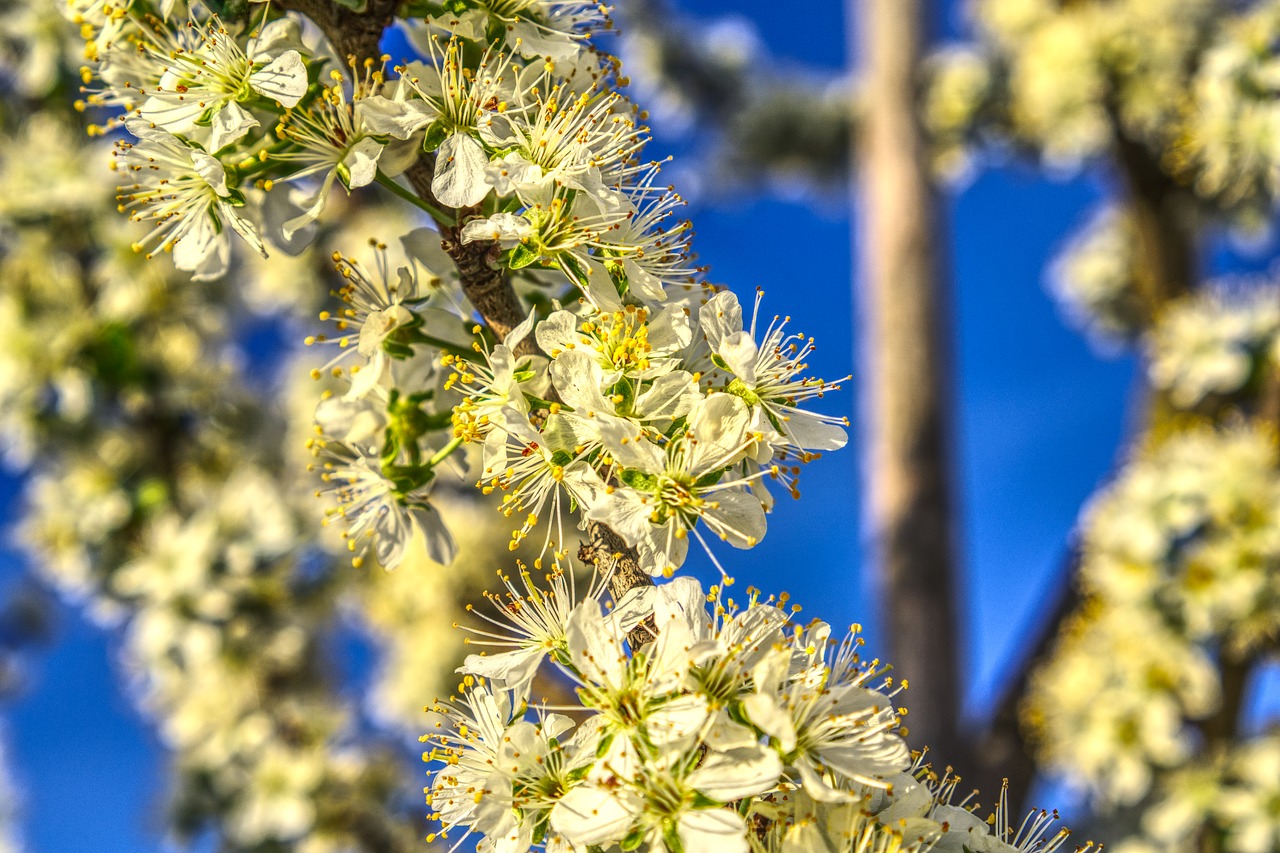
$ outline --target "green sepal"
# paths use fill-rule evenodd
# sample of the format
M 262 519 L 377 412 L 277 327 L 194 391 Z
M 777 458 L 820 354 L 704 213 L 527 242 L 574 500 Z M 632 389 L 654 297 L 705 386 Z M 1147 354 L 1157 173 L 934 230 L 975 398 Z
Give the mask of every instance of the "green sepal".
M 619 844 L 622 851 L 633 851 L 639 848 L 643 842 L 646 833 L 643 827 L 633 827 Z
M 629 290 L 629 281 L 623 265 L 620 261 L 613 259 L 604 261 L 604 265 L 620 297 L 625 297 Z
M 611 389 L 611 393 L 615 395 L 619 395 L 623 398 L 621 402 L 617 404 L 615 411 L 619 414 L 626 416 L 633 414 L 636 395 L 636 389 L 631 382 L 624 380 L 619 382 Z
M 539 255 L 524 244 L 522 243 L 512 248 L 509 253 L 506 262 L 508 267 L 513 270 L 517 270 L 525 268 L 539 261 Z
M 657 477 L 637 469 L 624 469 L 619 476 L 620 480 L 626 485 L 631 488 L 644 493 L 651 493 L 657 490 L 658 482 Z
M 732 372 L 725 360 L 717 353 L 711 353 L 711 361 L 718 367 L 724 370 Z
M 723 476 L 727 469 L 713 472 L 704 475 L 696 480 L 694 484 L 694 488 L 706 488 L 715 485 Z
M 676 821 L 671 818 L 664 818 L 662 825 L 662 831 L 664 843 L 669 853 L 684 853 L 683 844 L 678 834 Z
M 565 254 L 560 259 L 562 267 L 569 267 L 565 270 L 579 287 L 585 287 L 589 279 L 588 271 L 576 258 L 571 255 Z
M 442 119 L 437 119 L 428 126 L 425 134 L 423 144 L 423 150 L 428 153 L 436 151 L 450 134 L 450 129 L 448 124 Z

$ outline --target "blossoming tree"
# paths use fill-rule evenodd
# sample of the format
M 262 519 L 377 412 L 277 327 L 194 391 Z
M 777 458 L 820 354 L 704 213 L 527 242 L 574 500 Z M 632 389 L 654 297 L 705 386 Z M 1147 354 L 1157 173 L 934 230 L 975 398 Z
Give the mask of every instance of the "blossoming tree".
M 63 445 L 34 482 L 25 539 L 48 558 L 59 586 L 88 600 L 102 620 L 124 620 L 142 702 L 180 752 L 187 820 L 215 820 L 228 845 L 252 850 L 305 841 L 309 849 L 398 849 L 412 844 L 394 806 L 396 778 L 375 746 L 351 744 L 343 709 L 318 675 L 312 631 L 347 590 L 374 624 L 395 624 L 417 590 L 441 583 L 415 574 L 423 557 L 466 570 L 466 537 L 446 511 L 454 482 L 474 482 L 512 525 L 501 590 L 468 623 L 477 652 L 459 661 L 462 683 L 428 717 L 430 838 L 475 839 L 487 849 L 684 849 L 712 842 L 739 850 L 1054 850 L 1066 839 L 1044 812 L 1012 828 L 1002 806 L 987 815 L 905 744 L 897 686 L 879 661 L 862 659 L 856 628 L 841 641 L 822 620 L 800 622 L 782 594 L 731 598 L 730 550 L 756 546 L 777 492 L 795 494 L 801 467 L 845 445 L 845 423 L 810 406 L 841 385 L 808 374 L 812 341 L 702 276 L 678 196 L 644 152 L 649 136 L 617 62 L 597 42 L 610 26 L 607 9 L 579 0 L 354 4 L 309 0 L 254 7 L 78 0 L 66 8 L 85 45 L 78 103 L 93 135 L 109 135 L 118 209 L 130 219 L 100 225 L 92 196 L 43 183 L 6 216 L 6 275 L 24 283 L 7 296 L 22 335 L 38 320 L 66 353 L 8 391 L 17 459 L 42 458 L 51 426 Z M 331 254 L 334 297 L 306 338 L 326 359 L 315 371 L 310 475 L 354 568 L 310 574 L 296 546 L 317 534 L 286 487 L 292 474 L 268 409 L 250 392 L 226 394 L 237 364 L 216 357 L 228 309 L 282 297 L 297 312 L 317 309 L 303 284 L 322 278 L 310 246 L 343 238 L 365 205 L 390 234 Z M 55 57 L 12 104 L 64 95 L 57 28 L 28 43 Z M 708 590 L 678 573 L 692 541 L 709 553 L 723 580 Z M 378 45 L 389 26 L 404 27 L 418 56 L 392 63 Z M 26 126 L 32 158 L 80 149 L 47 144 L 65 128 Z M 86 222 L 73 248 L 58 231 Z M 426 602 L 406 609 L 441 621 Z M 397 580 L 369 580 L 375 563 Z

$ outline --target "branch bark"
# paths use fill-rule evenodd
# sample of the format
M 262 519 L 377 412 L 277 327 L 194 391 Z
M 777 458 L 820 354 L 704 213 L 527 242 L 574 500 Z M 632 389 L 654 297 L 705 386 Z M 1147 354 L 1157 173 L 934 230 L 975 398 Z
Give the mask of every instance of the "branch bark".
M 939 271 L 935 202 L 925 163 L 925 142 L 916 111 L 919 62 L 923 51 L 923 0 L 862 0 L 851 5 L 859 11 L 863 64 L 862 113 L 864 125 L 856 162 L 861 166 L 862 199 L 860 236 L 863 276 L 859 323 L 863 371 L 869 391 L 864 401 L 864 474 L 869 495 L 871 535 L 886 600 L 889 659 L 911 686 L 906 696 L 913 710 L 907 720 L 915 745 L 928 745 L 940 758 L 964 766 L 962 745 L 957 736 L 960 662 L 954 599 L 956 563 L 951 472 L 949 385 L 945 371 L 951 360 L 943 333 L 944 302 Z

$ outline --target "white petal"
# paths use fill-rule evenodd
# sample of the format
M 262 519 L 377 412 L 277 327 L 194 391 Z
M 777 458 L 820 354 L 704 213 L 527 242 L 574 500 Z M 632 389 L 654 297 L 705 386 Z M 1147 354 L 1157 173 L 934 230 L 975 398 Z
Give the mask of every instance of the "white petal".
M 635 403 L 635 415 L 646 421 L 661 419 L 675 419 L 686 415 L 701 396 L 700 390 L 690 374 L 681 370 L 658 377 L 648 389 L 638 397 Z
M 756 343 L 748 332 L 741 331 L 726 335 L 721 341 L 717 351 L 732 373 L 754 390 L 757 383 L 757 378 L 755 369 L 758 350 Z
M 699 321 L 707 340 L 713 351 L 718 351 L 722 340 L 729 335 L 743 330 L 743 317 L 741 307 L 736 296 L 731 291 L 722 291 L 711 298 L 703 307 L 699 313 Z
M 225 197 L 229 195 L 229 191 L 227 187 L 225 170 L 222 164 L 218 159 L 200 151 L 191 150 L 191 159 L 195 171 L 215 192 L 220 197 Z
M 481 202 L 490 190 L 484 172 L 488 159 L 480 143 L 472 137 L 464 133 L 454 133 L 445 139 L 437 154 L 436 172 L 432 184 L 432 192 L 440 203 L 456 208 L 470 207 Z
M 765 535 L 767 524 L 765 513 L 759 499 L 750 493 L 732 490 L 724 490 L 714 493 L 714 500 L 718 506 L 707 510 L 705 514 L 711 530 L 737 548 L 753 548 Z
M 233 101 L 214 113 L 210 133 L 209 150 L 216 152 L 239 141 L 253 128 L 259 126 L 259 121 L 237 103 Z
M 376 179 L 380 157 L 384 149 L 383 144 L 372 138 L 367 137 L 356 142 L 347 152 L 341 161 L 348 174 L 346 184 L 350 189 L 369 185 Z
M 406 140 L 414 133 L 423 128 L 433 120 L 435 111 L 427 102 L 417 98 L 408 101 L 392 100 L 379 94 L 357 100 L 354 105 L 354 119 L 357 127 L 363 127 L 370 133 L 391 136 L 400 140 Z
M 796 732 L 790 714 L 781 708 L 774 697 L 757 692 L 743 699 L 743 709 L 751 723 L 777 741 L 783 752 L 789 752 L 795 748 Z
M 697 440 L 689 457 L 689 473 L 699 476 L 727 466 L 737 459 L 746 446 L 746 435 L 750 422 L 750 412 L 741 398 L 728 394 L 714 393 L 699 401 L 691 410 L 688 420 L 689 428 Z
M 832 451 L 844 447 L 847 442 L 847 435 L 844 429 L 837 425 L 825 421 L 817 414 L 800 410 L 791 410 L 785 415 L 782 422 L 788 438 L 797 447 L 808 450 Z
M 718 853 L 747 853 L 750 849 L 747 839 L 747 828 L 742 818 L 734 812 L 727 809 L 701 809 L 687 812 L 678 819 L 677 833 L 686 851 L 714 851 Z
M 577 845 L 601 845 L 619 841 L 625 836 L 635 817 L 632 807 L 610 792 L 593 786 L 582 785 L 572 789 L 560 799 L 551 811 L 550 827 Z
M 266 66 L 250 76 L 250 86 L 260 94 L 290 108 L 295 106 L 308 89 L 308 80 L 306 66 L 297 50 L 287 50 L 274 59 Z
M 704 764 L 688 776 L 687 781 L 690 786 L 715 800 L 726 802 L 756 795 L 775 788 L 784 767 L 776 751 L 758 746 L 712 755 Z

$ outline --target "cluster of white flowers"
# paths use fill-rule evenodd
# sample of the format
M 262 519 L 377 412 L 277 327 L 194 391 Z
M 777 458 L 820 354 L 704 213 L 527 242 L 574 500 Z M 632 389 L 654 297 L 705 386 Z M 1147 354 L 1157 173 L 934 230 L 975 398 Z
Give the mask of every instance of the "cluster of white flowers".
M 1108 206 L 1094 214 L 1081 232 L 1074 237 L 1054 261 L 1049 283 L 1064 312 L 1100 346 L 1112 346 L 1135 337 L 1143 326 L 1143 308 L 1134 284 L 1134 232 L 1131 220 L 1119 210 Z
M 437 705 L 436 731 L 423 737 L 434 773 L 427 799 L 447 838 L 483 834 L 480 849 L 524 853 L 535 845 L 561 851 L 609 848 L 690 851 L 706 844 L 727 851 L 835 850 L 864 852 L 969 850 L 996 853 L 1057 849 L 1067 833 L 1049 834 L 1049 816 L 1032 817 L 1015 837 L 1002 814 L 990 821 L 951 801 L 951 788 L 914 762 L 898 731 L 901 721 L 883 665 L 860 660 L 857 629 L 838 641 L 824 622 L 794 623 L 784 597 L 764 599 L 754 590 L 741 608 L 717 586 L 707 595 L 697 581 L 686 578 L 632 592 L 609 614 L 592 595 L 577 601 L 562 572 L 554 571 L 545 588 L 534 585 L 526 571 L 507 596 L 495 598 L 497 631 L 482 631 L 496 652 L 467 657 L 458 696 Z M 531 675 L 548 660 L 576 685 L 576 705 L 531 704 Z
M 980 0 L 975 18 L 987 37 L 999 68 L 1005 107 L 1001 120 L 1017 139 L 1032 144 L 1051 166 L 1077 166 L 1082 160 L 1105 152 L 1116 130 L 1158 145 L 1173 144 L 1167 130 L 1180 119 L 1179 104 L 1185 100 L 1192 57 L 1202 47 L 1202 34 L 1221 12 L 1211 0 L 1128 0 L 1074 3 L 1065 8 L 1045 0 Z
M 1221 690 L 1215 659 L 1247 659 L 1280 631 L 1280 547 L 1275 520 L 1280 517 L 1280 477 L 1275 436 L 1266 429 L 1242 427 L 1181 433 L 1133 460 L 1117 481 L 1091 503 L 1083 521 L 1081 577 L 1089 603 L 1067 630 L 1050 662 L 1037 673 L 1027 708 L 1046 759 L 1093 785 L 1108 803 L 1133 804 L 1149 792 L 1155 768 L 1180 768 L 1199 745 L 1190 725 L 1217 712 Z
M 504 513 L 520 517 L 512 548 L 543 523 L 542 550 L 564 554 L 566 510 L 612 528 L 641 553 L 645 569 L 657 576 L 682 564 L 690 532 L 750 548 L 764 535 L 771 479 L 795 495 L 799 465 L 845 444 L 844 419 L 817 415 L 801 406 L 837 387 L 806 374 L 813 341 L 787 330 L 787 320 L 759 323 L 759 297 L 749 319 L 734 295 L 704 285 L 689 252 L 690 225 L 673 219 L 683 201 L 657 182 L 659 165 L 641 159 L 647 138 L 636 107 L 614 89 L 617 63 L 588 49 L 581 36 L 599 24 L 582 4 L 525 4 L 524 12 L 547 14 L 533 62 L 519 23 L 475 54 L 485 7 L 431 18 L 414 31 L 428 61 L 403 64 L 392 82 L 372 70 L 349 99 L 342 81 L 282 114 L 279 142 L 258 161 L 276 183 L 325 173 L 318 193 L 299 217 L 283 224 L 288 237 L 317 217 L 336 174 L 350 188 L 378 180 L 388 183 L 420 156 L 433 155 L 429 207 L 442 233 L 415 229 L 393 250 L 378 245 L 372 267 L 346 255 L 334 257 L 345 280 L 339 309 L 320 315 L 334 330 L 308 338 L 308 344 L 336 345 L 338 353 L 317 375 L 341 376 L 347 385 L 317 407 L 316 463 L 358 566 L 370 552 L 388 569 L 402 561 L 405 543 L 421 530 L 433 559 L 449 564 L 456 549 L 429 500 L 441 467 L 467 470 L 454 451 L 465 441 L 482 446 L 480 486 L 504 492 Z M 474 311 L 443 241 L 456 253 L 479 250 L 541 306 L 497 342 L 473 335 Z M 341 159 L 311 160 L 324 133 L 352 144 Z
M 526 519 L 515 540 L 522 538 L 548 513 L 553 517 L 543 541 L 543 550 L 566 548 L 562 511 L 577 506 L 584 518 L 604 523 L 639 551 L 642 566 L 653 575 L 668 575 L 684 561 L 690 533 L 706 545 L 702 530 L 739 548 L 753 547 L 765 534 L 765 512 L 772 501 L 765 482 L 773 479 L 795 494 L 798 465 L 845 444 L 844 420 L 821 416 L 798 406 L 834 387 L 804 374 L 813 341 L 787 332 L 781 319 L 760 330 L 754 314 L 745 325 L 742 308 L 733 293 L 720 292 L 701 305 L 630 306 L 607 312 L 590 305 L 577 312 L 555 310 L 533 332 L 545 357 L 514 355 L 522 328 L 489 352 L 483 366 L 453 358 L 458 385 L 470 393 L 455 415 L 457 435 L 484 445 L 481 486 L 504 491 L 504 506 Z
M 980 116 L 991 108 L 990 99 L 994 91 L 993 71 L 990 60 L 977 50 L 956 46 L 936 52 L 928 58 L 926 70 L 928 80 L 922 112 L 922 119 L 932 144 L 933 171 L 955 182 L 971 171 L 976 137 L 981 129 Z
M 1273 47 L 1280 34 L 1280 5 L 1265 1 L 1227 24 L 1205 52 L 1195 73 L 1189 109 L 1193 131 L 1186 134 L 1184 145 L 1178 152 L 1181 169 L 1195 179 L 1197 191 L 1227 207 L 1256 198 L 1273 199 L 1280 195 L 1280 61 Z
M 1280 845 L 1280 825 L 1274 816 L 1274 805 L 1280 792 L 1280 732 L 1272 731 L 1245 740 L 1201 763 L 1190 765 L 1171 775 L 1161 787 L 1153 802 L 1141 817 L 1141 834 L 1115 847 L 1122 853 L 1195 853 L 1205 832 L 1211 832 L 1221 839 L 1221 849 L 1229 853 L 1269 853 Z
M 1280 287 L 1269 281 L 1251 285 L 1241 282 L 1210 287 L 1169 306 L 1151 331 L 1148 375 L 1153 386 L 1166 392 L 1173 405 L 1190 410 L 1205 401 L 1232 397 L 1271 379 L 1280 369 Z
M 1187 721 L 1206 717 L 1218 708 L 1220 690 L 1215 666 L 1207 654 L 1161 620 L 1159 613 L 1139 608 L 1096 605 L 1076 615 L 1066 628 L 1050 662 L 1035 673 L 1027 716 L 1047 764 L 1091 785 L 1107 802 L 1127 805 L 1138 801 L 1150 790 L 1156 769 L 1180 767 L 1194 752 L 1195 737 Z
M 1200 430 L 1177 435 L 1150 452 L 1140 454 L 1117 481 L 1091 504 L 1084 519 L 1084 560 L 1081 571 L 1088 591 L 1116 604 L 1152 604 L 1191 639 L 1224 638 L 1231 647 L 1244 650 L 1271 633 L 1280 618 L 1280 543 L 1275 534 L 1275 520 L 1280 509 L 1280 477 L 1276 473 L 1277 451 L 1275 436 L 1264 427 L 1243 426 L 1216 431 Z
M 527 545 L 546 588 L 525 567 L 493 597 L 499 611 L 472 640 L 495 651 L 466 658 L 460 696 L 439 705 L 428 760 L 439 763 L 428 797 L 446 833 L 484 836 L 483 849 L 647 847 L 680 853 L 702 842 L 769 851 L 1026 853 L 1059 849 L 1066 837 L 1043 812 L 1011 831 L 1002 807 L 987 822 L 908 753 L 885 666 L 860 660 L 857 633 L 835 642 L 826 623 L 793 624 L 780 602 L 753 594 L 744 608 L 688 579 L 631 590 L 607 613 L 599 595 L 612 576 L 596 576 L 581 593 L 571 574 L 568 525 L 613 531 L 648 575 L 669 576 L 684 562 L 690 537 L 752 548 L 765 534 L 770 479 L 798 498 L 799 466 L 845 444 L 847 419 L 814 413 L 811 402 L 841 385 L 809 375 L 814 342 L 727 292 L 706 283 L 690 249 L 691 226 L 676 215 L 684 203 L 645 156 L 644 113 L 623 94 L 619 64 L 589 43 L 609 22 L 602 7 L 578 0 L 461 0 L 425 5 L 406 27 L 421 56 L 387 71 L 388 57 L 334 64 L 294 19 L 265 8 L 240 27 L 200 9 L 151 8 L 136 0 L 137 9 L 76 5 L 92 60 L 83 108 L 109 111 L 103 127 L 128 131 L 115 152 L 120 208 L 150 228 L 133 246 L 147 257 L 168 250 L 177 268 L 210 282 L 234 267 L 233 230 L 254 251 L 299 252 L 319 237 L 338 182 L 349 192 L 376 183 L 426 213 L 435 224 L 372 246 L 372 261 L 335 252 L 340 304 L 321 314 L 327 329 L 306 342 L 336 354 L 311 375 L 324 381 L 310 443 L 327 511 L 358 568 L 369 557 L 404 574 L 417 562 L 451 563 L 460 547 L 434 505 L 445 475 L 474 477 L 518 525 L 509 547 Z M 317 647 L 297 556 L 280 551 L 304 535 L 287 496 L 273 495 L 285 516 L 227 514 L 224 499 L 271 486 L 270 448 L 243 458 L 218 447 L 215 484 L 160 477 L 145 501 L 126 487 L 123 517 L 102 520 L 109 533 L 127 524 L 134 538 L 103 578 L 90 565 L 86 582 L 131 615 L 129 647 L 146 660 L 137 678 L 144 704 L 157 715 L 233 844 L 314 841 L 326 810 L 378 769 L 367 752 L 334 748 L 351 729 L 350 710 L 305 681 Z M 374 632 L 437 613 L 394 583 L 364 600 Z M 546 660 L 575 683 L 576 705 L 529 704 Z M 403 654 L 389 661 L 400 677 L 422 661 Z M 93 485 L 114 496 L 120 472 Z M 379 694 L 403 688 L 384 672 Z M 241 678 L 232 664 L 248 660 L 254 678 Z
M 395 760 L 326 673 L 333 671 L 328 638 L 341 602 L 363 617 L 371 607 L 329 554 L 321 553 L 305 451 L 281 425 L 272 375 L 239 350 L 244 330 L 311 314 L 328 285 L 325 260 L 310 252 L 270 267 L 230 254 L 236 288 L 223 281 L 192 282 L 164 259 L 146 263 L 133 249 L 139 228 L 111 211 L 115 185 L 105 147 L 87 141 L 58 83 L 79 85 L 84 43 L 69 34 L 57 2 L 23 7 L 43 25 L 5 35 L 0 72 L 7 85 L 39 54 L 56 64 L 0 96 L 0 173 L 11 190 L 0 203 L 0 447 L 26 484 L 16 536 L 35 573 L 101 626 L 112 630 L 128 692 L 171 755 L 170 823 L 176 835 L 214 830 L 227 850 L 289 844 L 313 851 L 412 849 L 418 819 L 396 794 L 409 785 L 410 762 Z M 112 80 L 162 59 L 129 32 L 161 26 L 142 5 L 84 4 L 73 7 L 97 57 L 113 57 Z M 141 166 L 138 185 L 161 180 L 137 152 L 150 144 L 217 174 L 198 148 L 148 126 L 116 162 Z M 231 51 L 207 22 L 199 33 L 177 26 L 166 64 L 193 50 L 189 92 L 209 81 L 196 66 Z M 232 213 L 257 222 L 236 197 L 238 174 L 228 160 L 226 193 L 218 186 L 205 202 L 208 221 L 220 228 Z M 361 235 L 406 224 L 402 213 L 341 202 L 347 225 Z M 234 117 L 239 103 L 261 118 L 259 65 L 250 101 L 229 100 L 219 108 Z M 301 372 L 312 398 L 290 416 L 312 421 L 314 383 Z M 460 592 L 438 596 L 439 613 L 452 613 Z M 136 104 L 176 110 L 182 99 L 147 101 Z M 408 647 L 412 637 L 385 636 L 386 648 Z M 190 139 L 211 132 L 198 115 Z M 271 316 L 249 316 L 245 303 L 267 309 Z M 435 680 L 449 668 L 439 659 L 430 673 Z M 336 236 L 319 222 L 312 237 Z M 397 678 L 400 660 L 383 664 Z M 434 587 L 418 578 L 424 596 Z

